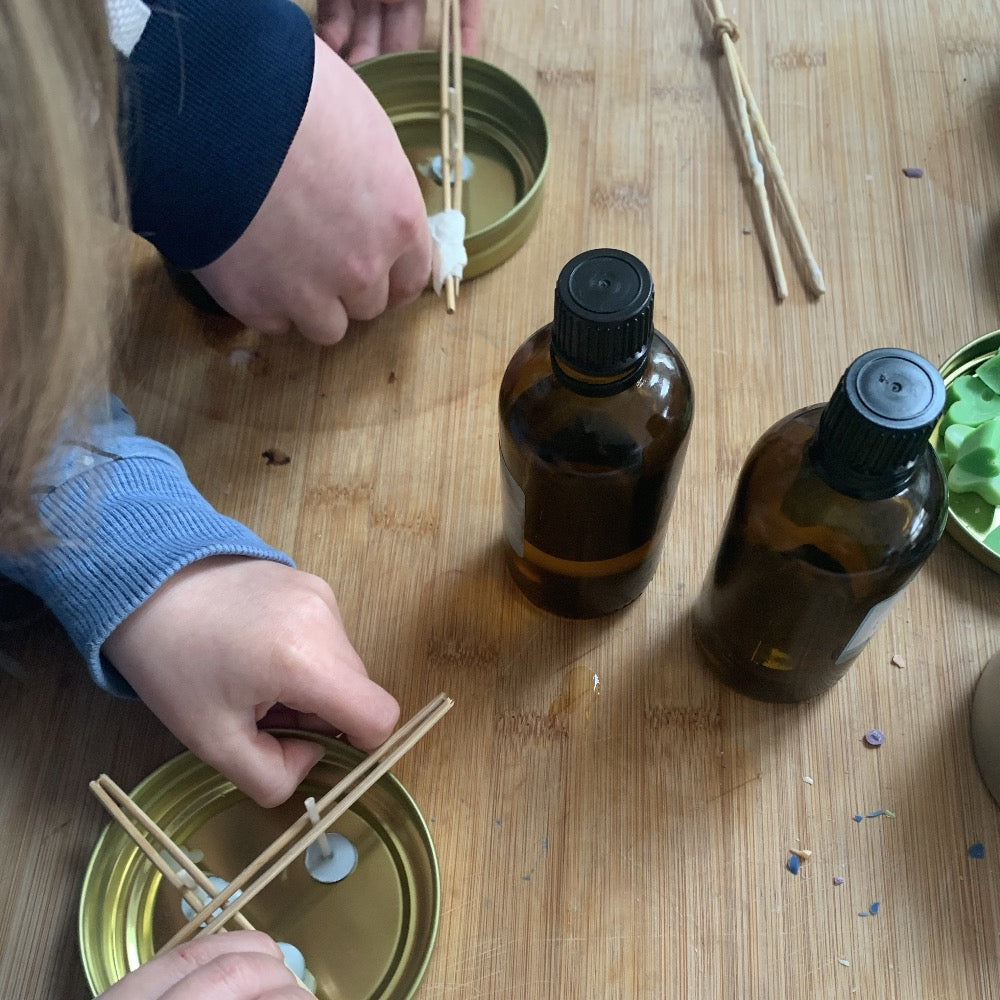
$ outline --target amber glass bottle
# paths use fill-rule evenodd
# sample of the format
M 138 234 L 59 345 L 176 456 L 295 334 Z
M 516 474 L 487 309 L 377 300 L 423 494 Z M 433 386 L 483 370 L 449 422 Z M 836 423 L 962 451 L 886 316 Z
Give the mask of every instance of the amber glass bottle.
M 947 517 L 947 487 L 942 467 L 927 440 L 944 406 L 945 388 L 938 371 L 921 356 L 899 349 L 878 349 L 862 355 L 849 366 L 829 403 L 800 410 L 773 425 L 753 447 L 742 469 L 715 560 L 694 611 L 695 634 L 712 667 L 727 684 L 742 693 L 767 701 L 802 701 L 826 691 L 843 675 L 939 540 Z
M 665 529 L 683 459 L 693 412 L 693 394 L 688 372 L 677 350 L 653 327 L 653 282 L 645 265 L 631 254 L 609 248 L 585 252 L 567 263 L 557 280 L 553 321 L 528 338 L 508 364 L 499 393 L 500 449 L 506 562 L 514 580 L 532 603 L 565 617 L 591 618 L 617 610 L 637 598 L 651 579 L 661 553 Z

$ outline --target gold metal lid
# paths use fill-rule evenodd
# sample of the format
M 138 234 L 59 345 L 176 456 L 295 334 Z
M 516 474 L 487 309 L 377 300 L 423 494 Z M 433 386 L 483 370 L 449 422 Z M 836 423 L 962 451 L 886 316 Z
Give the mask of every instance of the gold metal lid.
M 538 217 L 549 156 L 548 128 L 543 115 L 532 95 L 514 78 L 486 61 L 464 56 L 462 66 L 465 166 L 463 176 L 463 211 L 466 217 L 466 251 L 469 259 L 462 278 L 474 278 L 508 260 L 526 241 Z M 441 167 L 440 57 L 436 51 L 419 51 L 382 55 L 357 65 L 357 72 L 385 109 L 417 174 L 429 215 L 442 211 Z
M 433 844 L 425 821 L 406 790 L 390 773 L 378 781 L 334 826 L 332 832 L 348 839 L 357 851 L 357 864 L 342 880 L 328 885 L 310 876 L 304 858 L 292 865 L 244 909 L 253 925 L 300 950 L 315 981 L 319 1000 L 409 1000 L 422 980 L 436 937 L 440 911 L 439 871 Z M 130 795 L 184 849 L 203 852 L 202 870 L 230 881 L 303 814 L 306 797 L 320 798 L 364 758 L 360 753 L 337 741 L 311 735 L 326 747 L 323 757 L 287 804 L 269 811 L 258 807 L 218 773 L 188 752 L 176 757 L 145 778 Z M 178 893 L 162 877 L 120 826 L 112 824 L 103 831 L 88 864 L 80 900 L 78 933 L 84 971 L 95 996 L 153 956 L 187 921 Z

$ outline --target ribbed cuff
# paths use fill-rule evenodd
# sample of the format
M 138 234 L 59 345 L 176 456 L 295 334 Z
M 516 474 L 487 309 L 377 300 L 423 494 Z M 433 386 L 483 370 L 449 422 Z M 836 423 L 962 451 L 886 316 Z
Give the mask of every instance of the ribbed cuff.
M 133 696 L 130 686 L 101 655 L 101 648 L 112 631 L 174 574 L 191 563 L 210 556 L 231 555 L 265 559 L 294 565 L 290 557 L 268 545 L 242 524 L 217 512 L 197 491 L 181 470 L 162 460 L 134 457 L 108 462 L 69 480 L 41 504 L 41 515 L 57 544 L 5 562 L 1 568 L 8 576 L 39 595 L 53 611 L 85 659 L 96 682 L 114 695 Z

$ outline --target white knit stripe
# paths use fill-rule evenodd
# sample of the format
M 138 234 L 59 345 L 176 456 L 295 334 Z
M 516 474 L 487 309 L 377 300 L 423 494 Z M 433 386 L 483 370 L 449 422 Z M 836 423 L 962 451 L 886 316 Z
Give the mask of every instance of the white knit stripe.
M 151 15 L 151 8 L 142 0 L 105 0 L 111 40 L 115 48 L 126 58 L 130 56 L 135 46 L 139 41 Z

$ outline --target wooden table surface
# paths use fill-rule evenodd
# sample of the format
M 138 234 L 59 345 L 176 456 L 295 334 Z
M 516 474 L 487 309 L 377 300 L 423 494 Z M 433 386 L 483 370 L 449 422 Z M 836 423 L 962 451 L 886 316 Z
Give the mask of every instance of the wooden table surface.
M 939 363 L 965 342 L 1000 327 L 1000 1 L 748 3 L 729 11 L 742 28 L 738 46 L 829 288 L 818 301 L 806 293 L 779 229 L 791 294 L 775 301 L 700 0 L 588 3 L 487 2 L 483 56 L 519 79 L 536 95 L 551 128 L 551 159 L 542 214 L 527 244 L 501 268 L 466 284 L 453 317 L 435 296 L 352 330 L 343 344 L 324 351 L 296 338 L 270 339 L 199 312 L 179 297 L 153 254 L 138 255 L 134 327 L 119 389 L 146 432 L 177 448 L 206 497 L 333 584 L 354 642 L 372 674 L 399 697 L 405 718 L 441 690 L 455 698 L 456 709 L 394 769 L 429 820 L 439 856 L 444 900 L 438 942 L 418 997 L 427 1000 L 891 997 L 933 1000 L 1000 996 L 1000 813 L 977 775 L 968 732 L 970 700 L 980 669 L 1000 647 L 995 626 L 1000 580 L 946 536 L 849 674 L 825 697 L 801 706 L 770 707 L 733 695 L 704 670 L 688 624 L 744 454 L 764 429 L 789 411 L 827 398 L 848 362 L 873 346 L 906 346 Z M 695 424 L 661 563 L 643 598 L 618 615 L 592 622 L 561 621 L 528 605 L 506 576 L 501 556 L 496 397 L 511 352 L 550 316 L 553 281 L 570 255 L 600 245 L 624 247 L 648 262 L 656 280 L 656 323 L 686 357 L 696 388 Z M 45 619 L 5 630 L 4 647 L 20 665 L 1 677 L 0 997 L 77 999 L 86 996 L 74 927 L 81 877 L 104 818 L 86 783 L 104 770 L 129 787 L 179 750 L 143 705 L 118 702 L 93 687 L 64 636 Z M 814 852 L 796 878 L 784 866 L 794 847 Z M 866 749 L 861 736 L 874 726 L 887 733 L 881 749 Z M 262 451 L 282 449 L 291 463 L 268 466 Z M 880 808 L 895 816 L 853 821 Z

